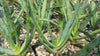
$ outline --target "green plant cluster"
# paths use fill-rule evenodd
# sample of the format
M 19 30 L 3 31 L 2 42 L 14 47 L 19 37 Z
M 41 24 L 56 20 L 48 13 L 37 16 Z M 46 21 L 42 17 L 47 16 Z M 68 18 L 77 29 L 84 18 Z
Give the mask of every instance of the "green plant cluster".
M 100 33 L 100 10 L 99 12 L 100 7 L 100 3 L 96 1 L 91 1 L 89 5 L 89 0 L 17 0 L 19 1 L 12 0 L 1 0 L 0 3 L 0 10 L 3 16 L 3 18 L 0 18 L 0 32 L 2 35 L 6 40 L 10 47 L 10 49 L 5 48 L 1 46 L 0 47 L 0 54 L 17 55 L 24 56 L 28 49 L 35 33 L 37 31 L 39 34 L 38 38 L 39 40 L 45 47 L 50 53 L 57 54 L 58 51 L 62 52 L 65 47 L 67 47 L 66 42 L 69 41 L 73 44 L 78 45 L 82 44 L 86 44 L 86 46 L 79 51 L 75 56 L 86 56 L 95 48 L 93 47 L 98 48 L 97 53 L 97 55 L 100 55 L 99 53 L 100 51 L 100 35 L 99 37 L 95 36 Z M 23 44 L 21 46 L 19 41 L 20 31 L 22 26 L 24 26 L 25 27 L 27 32 L 26 34 L 26 38 Z M 53 35 L 51 30 L 51 26 L 59 30 L 60 32 L 58 37 L 56 39 Z M 46 27 L 47 27 L 47 31 L 49 32 L 51 40 L 47 40 L 43 33 L 44 32 Z M 77 42 L 77 40 L 81 40 L 82 39 L 89 39 L 88 41 L 82 42 Z M 80 33 L 83 33 L 87 36 L 81 37 L 83 36 L 79 36 Z M 56 22 L 52 21 L 52 18 L 54 18 L 58 21 Z M 16 17 L 16 15 L 15 11 L 16 11 L 20 12 L 18 13 Z M 9 3 L 9 1 L 13 4 L 11 6 Z M 55 11 L 56 14 L 57 12 L 57 15 L 53 15 Z M 67 52 L 66 56 L 70 55 Z M 19 19 L 21 18 L 25 19 L 23 20 Z M 88 32 L 91 31 L 93 32 Z

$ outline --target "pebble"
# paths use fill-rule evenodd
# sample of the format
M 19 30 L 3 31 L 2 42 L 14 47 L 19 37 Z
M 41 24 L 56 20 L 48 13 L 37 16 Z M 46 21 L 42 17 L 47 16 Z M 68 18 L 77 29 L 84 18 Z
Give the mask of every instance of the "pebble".
M 100 37 L 100 34 L 97 34 L 97 37 Z
M 21 34 L 19 37 L 20 40 L 25 40 L 26 34 Z
M 50 56 L 53 56 L 53 54 L 50 54 Z
M 78 34 L 83 37 L 87 35 L 83 35 L 85 34 L 83 33 Z

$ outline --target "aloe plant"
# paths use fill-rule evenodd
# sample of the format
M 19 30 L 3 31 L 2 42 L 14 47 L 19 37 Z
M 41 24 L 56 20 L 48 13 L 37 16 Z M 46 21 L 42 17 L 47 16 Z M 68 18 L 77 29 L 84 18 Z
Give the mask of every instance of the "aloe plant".
M 74 12 L 72 14 L 72 9 L 71 9 L 70 1 L 63 0 L 65 1 L 62 2 L 67 2 L 68 3 L 64 3 L 62 6 L 62 4 L 61 2 L 62 8 L 61 6 L 61 10 L 66 11 L 67 9 L 67 12 L 63 12 L 64 14 L 65 19 L 66 21 L 65 26 L 63 25 L 62 25 L 60 34 L 59 34 L 58 38 L 55 39 L 53 35 L 52 34 L 50 27 L 50 18 L 52 10 L 53 9 L 50 9 L 47 13 L 45 18 L 47 18 L 47 23 L 48 27 L 47 28 L 51 36 L 51 42 L 48 41 L 43 34 L 42 30 L 41 32 L 41 27 L 38 22 L 36 18 L 38 17 L 34 16 L 37 14 L 35 12 L 34 14 L 34 9 L 35 9 L 31 2 L 30 1 L 31 11 L 32 16 L 31 14 L 31 20 L 37 29 L 37 30 L 40 35 L 39 39 L 42 44 L 46 47 L 46 49 L 52 53 L 57 53 L 58 51 L 62 51 L 66 45 L 65 44 L 70 37 L 74 28 L 74 27 L 79 25 L 78 17 L 76 16 L 80 16 L 78 15 L 82 14 L 83 10 L 86 5 L 88 0 L 86 0 L 81 9 L 80 4 L 77 4 Z M 51 8 L 53 7 L 53 1 L 51 0 L 52 1 L 48 4 L 50 4 L 49 8 Z M 44 0 L 44 3 L 48 1 L 46 0 Z M 69 8 L 69 6 L 65 6 L 65 5 L 70 5 L 70 6 Z M 62 27 L 64 26 L 64 28 Z
M 94 12 L 92 11 L 96 12 L 92 18 L 90 23 L 91 23 L 92 30 L 94 30 L 98 29 L 98 23 L 100 19 L 99 18 L 99 12 L 100 11 L 96 10 L 100 8 L 98 4 L 96 4 L 93 0 L 91 3 L 91 12 Z M 96 7 L 96 5 L 97 5 L 97 6 Z
M 97 25 L 96 27 L 96 25 L 99 21 L 99 16 L 100 12 L 95 10 L 99 8 L 94 6 L 96 6 L 96 5 L 93 1 L 91 4 L 91 9 L 90 6 L 88 3 L 88 0 L 81 1 L 77 0 L 72 1 L 72 0 L 39 0 L 33 0 L 33 2 L 29 0 L 17 0 L 19 1 L 12 0 L 12 5 L 10 6 L 7 2 L 11 0 L 2 0 L 4 1 L 0 1 L 1 6 L 0 9 L 1 10 L 3 15 L 3 19 L 0 18 L 0 32 L 6 40 L 10 47 L 10 49 L 5 48 L 0 46 L 0 53 L 4 53 L 10 55 L 25 55 L 25 54 L 27 51 L 36 30 L 38 32 L 40 36 L 38 36 L 39 41 L 43 44 L 48 51 L 55 54 L 59 52 L 63 51 L 63 49 L 67 46 L 66 43 L 69 40 L 73 41 L 71 42 L 81 39 L 86 39 L 88 37 L 90 38 L 92 42 L 83 42 L 87 44 L 84 48 L 77 53 L 76 56 L 81 55 L 79 56 L 83 55 L 82 52 L 83 50 L 84 52 L 89 49 L 86 47 L 91 47 L 88 52 L 88 53 L 83 54 L 86 55 L 92 50 L 94 46 L 98 46 L 99 44 L 99 36 L 98 38 L 94 38 L 94 36 L 98 33 L 100 33 L 100 29 L 94 28 L 99 26 Z M 26 37 L 25 42 L 24 42 L 22 46 L 21 46 L 19 42 L 20 30 L 21 26 L 27 27 L 26 28 L 26 32 L 27 30 Z M 59 27 L 60 32 L 58 37 L 56 39 L 53 35 L 51 29 L 51 27 L 52 23 L 54 27 Z M 88 32 L 84 31 L 84 29 L 87 25 L 88 22 L 92 22 L 89 24 L 93 27 L 92 28 L 94 31 L 89 34 Z M 58 19 L 58 23 L 55 23 L 55 22 L 51 20 L 51 17 L 53 12 L 55 12 L 62 16 L 63 17 L 59 16 L 58 18 L 55 16 L 56 20 Z M 47 27 L 47 29 L 50 35 L 51 41 L 47 40 L 43 33 L 45 29 L 43 28 Z M 81 32 L 87 35 L 84 37 L 80 37 L 78 36 L 80 32 Z M 14 11 L 15 13 L 14 6 L 19 12 L 17 16 L 16 17 Z M 82 44 L 82 42 L 76 42 L 78 43 L 73 43 L 76 44 Z M 21 16 L 24 20 L 24 22 L 20 20 Z M 23 16 L 21 15 L 26 14 Z M 79 21 L 82 20 L 84 21 Z M 81 29 L 83 30 L 78 30 Z M 96 15 L 93 15 L 94 14 Z M 27 23 L 24 23 L 25 22 Z
M 33 37 L 35 32 L 35 28 L 32 29 L 31 35 L 29 35 L 30 31 L 29 33 L 30 29 L 29 23 L 30 25 L 29 21 L 28 16 L 28 14 L 26 18 L 27 18 L 26 27 L 27 32 L 25 41 L 22 46 L 21 46 L 19 42 L 20 28 L 21 26 L 19 25 L 23 25 L 18 21 L 15 23 L 12 16 L 13 13 L 11 13 L 11 8 L 9 7 L 10 5 L 9 6 L 8 1 L 4 0 L 5 1 L 0 1 L 0 3 L 3 8 L 0 7 L 3 15 L 3 19 L 0 18 L 0 32 L 6 40 L 10 47 L 10 49 L 5 48 L 0 46 L 0 53 L 2 53 L 10 55 L 24 55 L 26 52 L 28 48 Z M 15 18 L 19 18 L 20 16 L 19 15 L 22 14 L 22 10 L 21 10 L 18 16 Z M 28 10 L 25 8 L 24 10 L 27 10 L 24 12 L 28 13 Z M 27 2 L 23 2 L 25 3 Z M 25 5 L 27 4 L 23 4 Z M 23 9 L 23 7 L 21 8 Z

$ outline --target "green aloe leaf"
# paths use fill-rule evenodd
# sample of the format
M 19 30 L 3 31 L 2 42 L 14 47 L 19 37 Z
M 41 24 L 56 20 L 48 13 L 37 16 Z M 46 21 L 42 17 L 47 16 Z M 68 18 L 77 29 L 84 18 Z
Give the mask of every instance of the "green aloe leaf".
M 75 55 L 76 56 L 87 56 L 96 46 L 100 45 L 100 37 L 96 38 L 91 42 L 88 44 Z
M 10 49 L 5 48 L 0 46 L 0 53 L 8 54 L 13 55 L 17 55 L 17 53 Z
M 5 38 L 9 44 L 12 49 L 15 49 L 15 45 L 13 41 L 9 36 L 7 33 L 7 31 L 8 31 L 6 26 L 2 19 L 0 17 L 0 23 L 1 21 L 0 26 L 0 32 Z

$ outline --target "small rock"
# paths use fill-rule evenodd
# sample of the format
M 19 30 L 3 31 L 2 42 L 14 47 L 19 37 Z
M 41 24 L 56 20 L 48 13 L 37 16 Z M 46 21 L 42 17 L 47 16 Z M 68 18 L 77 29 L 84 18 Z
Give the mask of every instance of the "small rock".
M 50 54 L 50 56 L 53 56 L 53 54 Z

